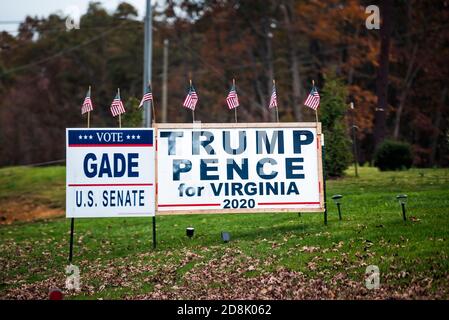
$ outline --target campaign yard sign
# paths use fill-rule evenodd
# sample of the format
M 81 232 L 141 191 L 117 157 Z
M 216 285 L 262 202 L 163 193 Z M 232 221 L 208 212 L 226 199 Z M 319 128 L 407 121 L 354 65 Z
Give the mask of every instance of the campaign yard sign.
M 93 217 L 154 216 L 155 212 L 155 156 L 153 144 L 154 138 L 154 129 L 77 129 L 67 128 L 66 133 L 66 214 L 67 218 Z
M 236 124 L 157 124 L 157 173 L 158 179 L 157 214 L 249 212 L 324 212 L 323 199 L 322 165 L 320 135 L 322 126 L 318 123 L 242 123 Z

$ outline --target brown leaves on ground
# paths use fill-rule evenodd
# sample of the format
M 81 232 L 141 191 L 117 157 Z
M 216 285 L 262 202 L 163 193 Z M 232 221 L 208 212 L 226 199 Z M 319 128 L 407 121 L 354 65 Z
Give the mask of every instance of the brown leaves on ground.
M 320 249 L 319 247 L 311 246 L 304 246 L 298 251 L 303 252 L 311 253 L 319 251 Z
M 212 248 L 199 248 L 197 252 L 187 249 L 182 249 L 178 252 L 181 260 L 170 254 L 162 264 L 154 252 L 141 254 L 132 260 L 126 257 L 107 262 L 95 261 L 80 261 L 82 292 L 64 291 L 65 295 L 76 295 L 80 294 L 94 298 L 106 297 L 111 294 L 110 290 L 120 290 L 119 297 L 130 299 L 429 299 L 448 298 L 448 286 L 439 286 L 436 291 L 432 286 L 432 279 L 421 275 L 411 275 L 406 271 L 390 271 L 381 277 L 381 287 L 376 290 L 367 290 L 364 278 L 353 280 L 348 273 L 351 262 L 345 259 L 339 261 L 339 272 L 332 268 L 324 269 L 319 267 L 323 257 L 319 255 L 319 247 L 302 247 L 301 251 L 308 253 L 312 252 L 316 254 L 306 265 L 304 272 L 292 270 L 286 267 L 275 267 L 279 262 L 279 257 L 272 255 L 259 259 L 249 256 L 237 248 L 220 246 Z M 19 284 L 0 293 L 0 299 L 47 299 L 49 290 L 56 287 L 61 289 L 65 288 L 65 276 L 63 271 L 43 281 Z M 391 280 L 409 280 L 398 286 L 390 285 Z M 449 274 L 445 274 L 445 283 L 449 283 Z M 313 275 L 307 274 L 311 270 L 316 270 Z M 342 247 L 339 242 L 335 247 Z
M 326 281 L 323 272 L 323 277 L 311 277 L 299 271 L 293 271 L 284 267 L 271 271 L 263 271 L 261 261 L 245 255 L 234 249 L 227 248 L 222 256 L 197 264 L 180 279 L 170 276 L 174 273 L 166 273 L 157 278 L 158 283 L 152 292 L 136 296 L 128 296 L 129 299 L 414 299 L 439 298 L 447 296 L 447 292 L 433 292 L 428 284 L 428 279 L 416 279 L 407 286 L 397 287 L 382 285 L 378 290 L 368 290 L 365 286 L 364 278 L 357 281 L 351 280 L 346 273 L 339 272 Z M 258 275 L 250 277 L 248 271 L 260 271 Z M 273 258 L 266 259 L 274 262 Z

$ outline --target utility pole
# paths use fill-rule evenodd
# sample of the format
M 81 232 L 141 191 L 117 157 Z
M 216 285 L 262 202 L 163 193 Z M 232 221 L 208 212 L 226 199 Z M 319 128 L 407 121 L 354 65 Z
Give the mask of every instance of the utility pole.
M 164 42 L 163 61 L 162 90 L 162 123 L 166 123 L 167 121 L 167 84 L 168 62 L 168 52 L 169 40 L 165 38 Z
M 151 84 L 152 68 L 152 13 L 151 0 L 146 0 L 146 14 L 144 20 L 144 59 L 143 82 L 143 95 L 145 94 L 147 86 Z M 143 111 L 143 127 L 152 127 L 152 112 L 151 107 L 154 106 L 152 102 L 151 105 L 148 101 L 144 102 Z M 153 216 L 152 219 L 153 249 L 156 249 L 156 216 Z
M 143 82 L 143 93 L 144 95 L 147 87 L 151 82 L 152 68 L 152 13 L 151 0 L 146 0 L 146 14 L 144 20 L 144 59 Z M 151 105 L 149 102 L 145 102 L 143 108 L 143 127 L 151 127 L 152 123 L 152 118 Z

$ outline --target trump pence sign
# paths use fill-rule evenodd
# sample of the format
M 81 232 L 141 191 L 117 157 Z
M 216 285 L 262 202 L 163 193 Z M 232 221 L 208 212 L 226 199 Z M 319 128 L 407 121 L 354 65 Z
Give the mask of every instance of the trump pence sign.
M 157 214 L 184 213 L 267 212 L 314 212 L 323 211 L 323 192 L 321 146 L 320 140 L 321 128 L 319 123 L 255 123 L 251 124 L 157 124 L 157 175 L 158 179 L 157 198 Z
M 155 216 L 155 198 L 154 194 L 155 182 L 155 156 L 153 144 L 154 138 L 154 129 L 66 129 L 66 217 L 106 217 L 129 216 Z

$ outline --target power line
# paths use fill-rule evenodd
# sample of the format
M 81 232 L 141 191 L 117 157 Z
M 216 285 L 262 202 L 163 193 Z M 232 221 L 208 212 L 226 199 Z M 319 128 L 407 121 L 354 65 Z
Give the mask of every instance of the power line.
M 50 32 L 67 32 L 67 29 L 64 23 L 59 27 L 51 26 L 39 26 L 33 27 L 32 31 L 39 33 Z M 116 26 L 116 24 L 113 24 L 109 25 L 94 25 L 84 26 L 80 27 L 84 30 L 101 29 L 108 29 L 112 28 Z M 133 29 L 137 28 L 141 28 L 142 26 L 140 21 L 130 20 L 125 21 L 128 23 L 135 22 L 140 23 L 138 24 L 137 24 L 125 26 L 125 28 Z M 21 31 L 19 30 L 2 30 L 1 33 L 3 31 L 9 33 L 18 33 Z
M 15 68 L 9 69 L 2 73 L 2 75 L 5 75 L 35 66 L 44 63 L 61 56 L 65 54 L 73 51 L 89 44 L 101 38 L 115 30 L 123 26 L 123 23 L 102 33 L 92 38 L 72 47 L 65 49 L 62 50 L 50 56 L 37 61 L 20 66 Z
M 43 162 L 36 163 L 22 164 L 18 164 L 18 166 L 25 167 L 34 167 L 45 166 L 57 164 L 61 163 L 65 163 L 66 161 L 65 157 L 64 159 L 55 160 Z

